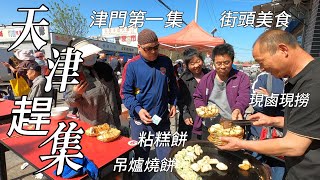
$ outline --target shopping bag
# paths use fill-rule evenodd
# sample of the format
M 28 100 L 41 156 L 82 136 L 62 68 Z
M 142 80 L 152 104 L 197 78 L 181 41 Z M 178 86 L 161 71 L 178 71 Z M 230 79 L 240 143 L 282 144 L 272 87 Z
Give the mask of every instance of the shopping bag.
M 19 96 L 28 95 L 28 94 L 30 90 L 30 88 L 28 84 L 25 79 L 21 76 L 18 76 L 18 74 L 16 74 L 16 78 L 15 79 L 11 79 L 10 82 L 11 86 L 15 96 Z

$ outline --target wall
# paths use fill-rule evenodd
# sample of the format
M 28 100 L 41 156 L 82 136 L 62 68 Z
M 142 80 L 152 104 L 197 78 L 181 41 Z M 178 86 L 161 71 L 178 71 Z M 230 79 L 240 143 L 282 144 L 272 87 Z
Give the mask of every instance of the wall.
M 304 49 L 312 55 L 313 57 L 318 58 L 320 57 L 320 0 L 313 0 L 311 4 L 311 10 L 309 13 L 309 18 L 307 18 L 307 25 L 308 25 L 305 32 L 305 38 Z

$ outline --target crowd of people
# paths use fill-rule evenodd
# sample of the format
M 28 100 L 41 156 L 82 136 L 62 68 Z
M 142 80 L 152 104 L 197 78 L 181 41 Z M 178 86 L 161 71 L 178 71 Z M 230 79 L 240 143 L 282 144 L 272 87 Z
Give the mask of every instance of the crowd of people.
M 249 135 L 245 140 L 228 137 L 220 138 L 228 144 L 217 147 L 227 151 L 247 150 L 262 162 L 267 164 L 271 167 L 272 179 L 317 179 L 320 159 L 320 148 L 319 137 L 320 120 L 318 114 L 320 110 L 320 100 L 317 92 L 320 82 L 317 76 L 320 71 L 320 63 L 299 46 L 293 35 L 281 30 L 269 30 L 265 32 L 258 38 L 253 46 L 253 57 L 260 66 L 262 71 L 251 86 L 249 76 L 244 73 L 233 68 L 235 53 L 232 45 L 225 43 L 213 48 L 211 58 L 209 54 L 204 58 L 196 48 L 187 48 L 183 53 L 183 63 L 179 62 L 174 67 L 171 59 L 164 55 L 159 54 L 159 44 L 157 34 L 149 29 L 144 29 L 138 35 L 138 45 L 139 55 L 127 62 L 122 71 L 122 83 L 119 87 L 116 72 L 121 72 L 121 63 L 116 56 L 108 59 L 102 49 L 84 40 L 75 40 L 70 43 L 72 47 L 83 52 L 83 63 L 79 65 L 79 72 L 83 78 L 78 85 L 69 86 L 65 94 L 65 101 L 70 107 L 77 108 L 80 119 L 92 125 L 107 123 L 121 128 L 120 116 L 122 102 L 129 111 L 130 137 L 138 141 L 142 132 L 154 134 L 170 132 L 170 118 L 174 117 L 179 109 L 179 132 L 187 132 L 189 140 L 207 139 L 208 133 L 207 128 L 218 123 L 221 117 L 236 120 L 248 119 L 254 120 L 253 125 L 248 131 Z M 45 78 L 42 76 L 48 73 L 47 65 L 42 52 L 38 52 L 33 55 L 27 50 L 17 50 L 7 63 L 3 63 L 14 75 L 24 77 L 31 87 L 29 98 L 48 96 L 44 91 Z M 264 107 L 254 107 L 254 115 L 245 116 L 245 111 L 249 107 L 250 97 L 256 94 L 263 94 L 264 98 L 272 95 L 281 93 L 309 94 L 309 102 L 307 107 L 290 106 Z M 197 107 L 215 104 L 219 110 L 219 115 L 214 118 L 206 119 L 200 118 L 196 113 Z M 134 151 L 136 159 L 141 158 L 145 160 L 149 157 L 150 147 L 136 147 Z M 159 161 L 166 158 L 172 147 L 161 147 L 155 147 Z M 284 163 L 264 155 L 283 156 Z M 149 179 L 148 173 L 138 173 L 139 179 Z M 269 132 L 274 132 L 279 136 L 275 137 L 265 136 Z

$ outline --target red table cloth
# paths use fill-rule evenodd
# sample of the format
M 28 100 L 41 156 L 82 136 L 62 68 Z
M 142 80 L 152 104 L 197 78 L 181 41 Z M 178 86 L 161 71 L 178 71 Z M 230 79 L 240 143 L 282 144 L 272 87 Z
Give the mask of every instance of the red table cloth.
M 52 141 L 45 145 L 40 148 L 37 147 L 55 132 L 58 126 L 58 122 L 62 121 L 55 121 L 51 120 L 51 125 L 42 125 L 40 130 L 50 130 L 46 136 L 20 136 L 15 131 L 9 139 L 6 134 L 9 129 L 11 124 L 0 125 L 0 142 L 15 153 L 24 159 L 28 161 L 40 169 L 48 165 L 48 164 L 55 159 L 52 159 L 42 162 L 39 157 L 41 155 L 51 155 Z M 134 146 L 127 144 L 131 139 L 121 136 L 113 142 L 104 143 L 96 139 L 96 137 L 90 137 L 84 134 L 83 134 L 81 139 L 80 144 L 83 149 L 79 150 L 99 168 L 104 166 L 118 157 L 132 149 Z M 85 122 L 78 120 L 72 120 L 62 120 L 67 124 L 72 121 L 76 122 L 78 125 L 76 129 L 81 127 L 85 130 L 91 126 Z M 55 180 L 63 179 L 63 178 L 53 175 L 53 171 L 57 169 L 57 164 L 43 172 Z M 80 179 L 84 177 L 83 175 L 82 177 L 72 178 L 75 179 Z

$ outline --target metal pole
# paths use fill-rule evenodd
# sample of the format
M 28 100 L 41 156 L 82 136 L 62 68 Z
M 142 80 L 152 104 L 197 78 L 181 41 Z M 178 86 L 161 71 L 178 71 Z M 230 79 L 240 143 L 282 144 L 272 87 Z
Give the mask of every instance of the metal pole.
M 198 14 L 198 8 L 199 0 L 196 0 L 196 4 L 195 15 L 195 21 L 197 24 Z

